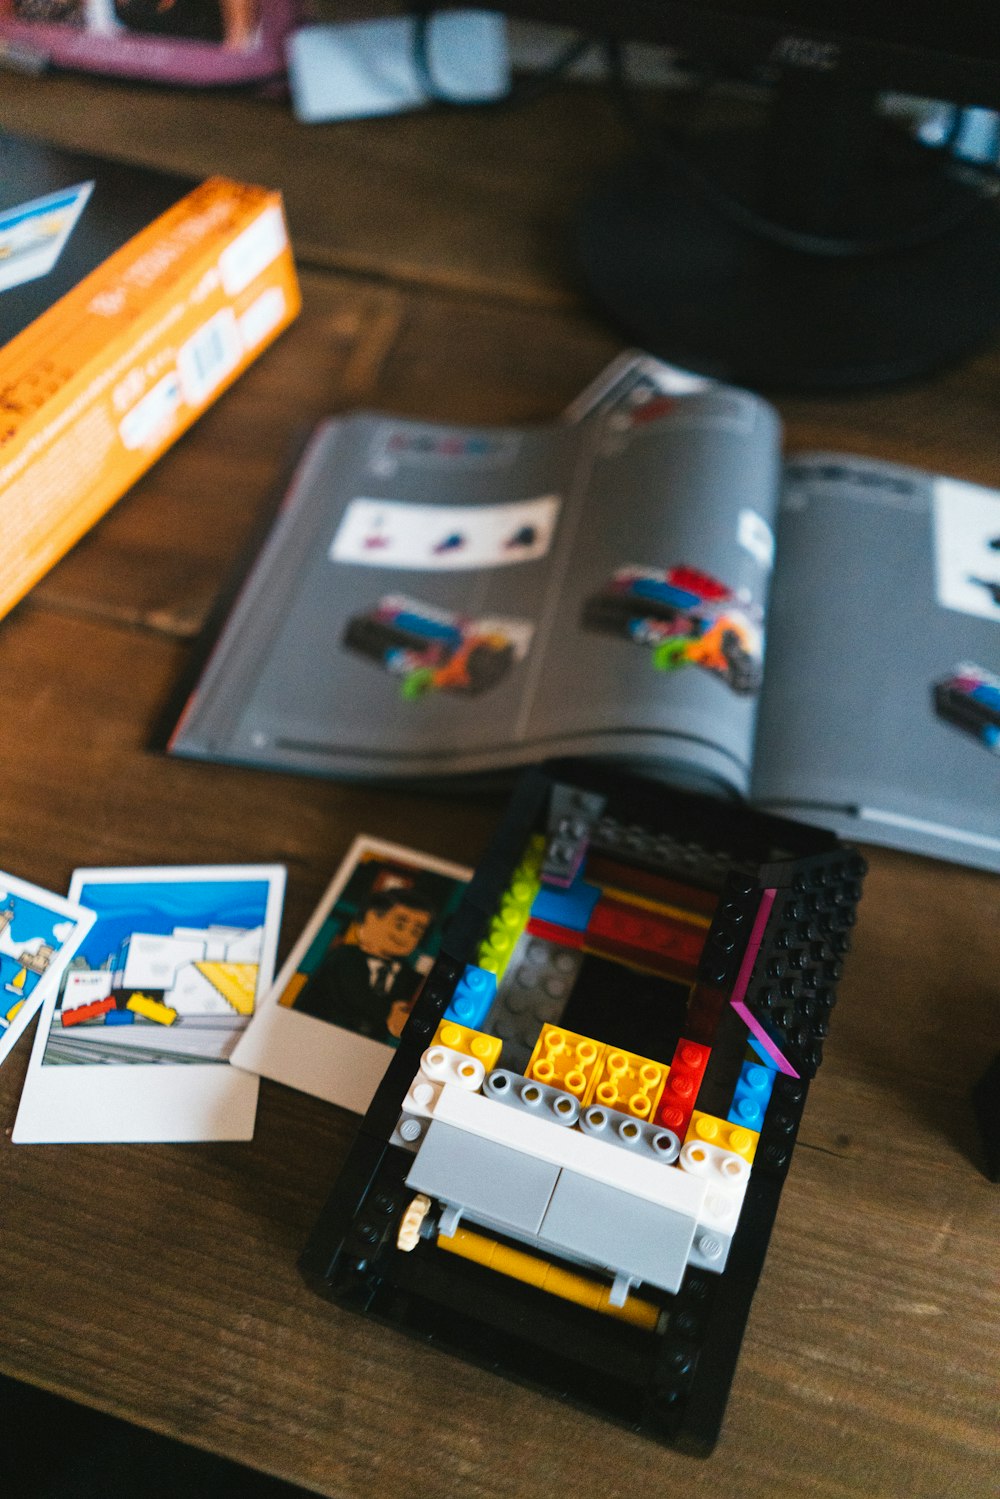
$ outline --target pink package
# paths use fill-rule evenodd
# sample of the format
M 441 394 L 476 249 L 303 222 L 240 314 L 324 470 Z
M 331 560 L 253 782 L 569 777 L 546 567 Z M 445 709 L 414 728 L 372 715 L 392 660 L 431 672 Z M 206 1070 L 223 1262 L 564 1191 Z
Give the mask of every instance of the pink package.
M 285 75 L 285 38 L 299 21 L 299 0 L 0 0 L 0 52 L 27 67 L 46 65 L 181 84 L 208 85 L 243 84 Z

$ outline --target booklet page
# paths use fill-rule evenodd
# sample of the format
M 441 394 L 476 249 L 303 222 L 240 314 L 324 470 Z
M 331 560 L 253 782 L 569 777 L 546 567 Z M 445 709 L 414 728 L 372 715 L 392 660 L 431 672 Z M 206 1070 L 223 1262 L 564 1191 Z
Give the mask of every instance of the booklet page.
M 889 464 L 821 453 L 788 462 L 778 532 L 777 565 L 769 617 L 769 666 L 758 729 L 752 795 L 757 804 L 829 825 L 842 834 L 990 868 L 1000 867 L 1000 497 L 986 488 Z
M 180 753 L 335 774 L 405 777 L 473 773 L 569 752 L 654 761 L 666 772 L 746 791 L 756 702 L 762 674 L 763 616 L 771 570 L 778 463 L 777 419 L 758 398 L 721 387 L 673 398 L 641 389 L 580 423 L 520 430 L 447 428 L 364 413 L 322 426 L 312 440 L 274 530 L 239 599 L 170 745 Z

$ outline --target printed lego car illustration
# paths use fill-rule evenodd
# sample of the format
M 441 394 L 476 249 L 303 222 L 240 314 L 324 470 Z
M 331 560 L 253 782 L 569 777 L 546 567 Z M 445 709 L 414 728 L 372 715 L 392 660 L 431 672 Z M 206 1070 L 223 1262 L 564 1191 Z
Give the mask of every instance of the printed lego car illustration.
M 762 613 L 744 594 L 738 594 L 709 575 L 689 566 L 677 565 L 665 570 L 634 565 L 617 569 L 607 587 L 584 604 L 583 626 L 626 638 L 651 649 L 654 668 L 668 672 L 691 664 L 718 674 L 734 692 L 747 695 L 760 691 L 763 665 Z
M 994 753 L 1000 754 L 1000 678 L 974 663 L 959 663 L 950 674 L 933 685 L 932 693 L 935 710 L 938 716 L 976 738 Z
M 476 619 L 443 610 L 401 595 L 384 596 L 371 612 L 350 618 L 342 642 L 347 648 L 373 660 L 389 672 L 402 677 L 401 696 L 410 700 L 437 691 L 477 694 L 495 688 L 513 666 L 526 655 L 534 629 L 529 621 L 497 618 Z
M 317 1290 L 341 1303 L 700 1455 L 712 1450 L 811 1079 L 819 1067 L 865 863 L 829 833 L 653 786 L 592 767 L 570 767 L 574 779 L 530 771 L 517 786 L 505 821 L 460 906 L 301 1263 Z

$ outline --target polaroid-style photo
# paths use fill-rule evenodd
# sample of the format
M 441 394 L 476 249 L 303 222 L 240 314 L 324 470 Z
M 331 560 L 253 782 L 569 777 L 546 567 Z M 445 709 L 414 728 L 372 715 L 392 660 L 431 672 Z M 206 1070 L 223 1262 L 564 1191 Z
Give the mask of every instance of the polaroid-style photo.
M 75 903 L 0 871 L 0 1060 L 1 1064 L 47 997 L 57 992 L 61 978 L 95 920 L 93 913 Z
M 396 845 L 362 836 L 356 839 L 272 988 L 232 1054 L 233 1064 L 359 1113 L 366 1110 L 383 1075 L 423 982 L 437 955 L 445 926 L 460 902 L 472 871 Z
M 72 877 L 70 897 L 94 913 L 95 921 L 69 963 L 61 986 L 46 997 L 13 1134 L 14 1143 L 252 1139 L 257 1097 L 257 1081 L 229 1065 L 231 1053 L 273 977 L 285 880 L 281 865 L 78 869 Z
M 93 190 L 94 182 L 90 181 L 0 211 L 0 292 L 48 274 L 56 264 Z

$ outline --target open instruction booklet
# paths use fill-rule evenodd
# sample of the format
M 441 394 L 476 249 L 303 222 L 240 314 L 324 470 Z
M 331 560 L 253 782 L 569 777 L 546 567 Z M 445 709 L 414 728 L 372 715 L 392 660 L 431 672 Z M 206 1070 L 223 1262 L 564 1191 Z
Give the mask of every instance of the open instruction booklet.
M 559 755 L 592 755 L 624 761 L 680 785 L 718 788 L 850 836 L 1000 870 L 1000 493 L 888 463 L 827 452 L 782 457 L 779 419 L 764 399 L 633 355 L 618 360 L 576 401 L 559 424 L 519 429 L 454 428 L 363 412 L 323 423 L 312 436 L 269 537 L 241 591 L 169 742 L 176 754 L 330 775 L 402 779 L 472 775 Z

